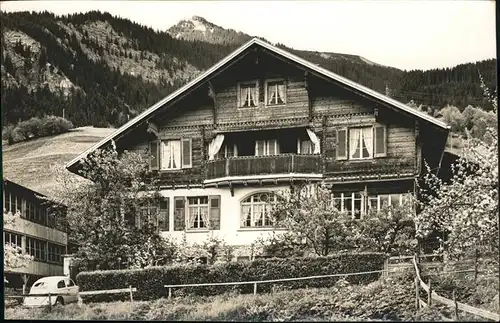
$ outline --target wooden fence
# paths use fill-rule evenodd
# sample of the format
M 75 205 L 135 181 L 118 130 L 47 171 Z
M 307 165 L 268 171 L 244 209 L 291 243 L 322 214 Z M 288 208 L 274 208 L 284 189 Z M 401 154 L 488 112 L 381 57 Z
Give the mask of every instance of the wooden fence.
M 252 285 L 252 283 L 254 287 L 253 294 L 256 295 L 257 293 L 257 285 L 260 284 L 280 282 L 306 280 L 326 278 L 337 277 L 344 277 L 358 275 L 363 275 L 379 273 L 383 274 L 387 270 L 376 270 L 378 271 L 373 271 L 350 273 L 337 274 L 323 275 L 302 277 L 290 278 L 277 279 L 256 281 L 236 282 L 230 282 L 208 283 L 187 284 L 171 285 L 164 285 L 165 288 L 168 288 L 168 296 L 172 298 L 172 289 L 175 288 L 190 287 L 213 286 L 243 285 Z
M 78 302 L 81 302 L 83 296 L 89 296 L 111 294 L 116 294 L 129 293 L 130 297 L 130 302 L 133 302 L 133 293 L 138 291 L 130 285 L 129 288 L 117 289 L 110 290 L 90 291 L 79 291 L 76 293 Z M 74 293 L 52 293 L 48 293 L 32 294 L 10 295 L 5 295 L 5 298 L 21 298 L 24 300 L 25 297 L 48 297 L 48 304 L 49 312 L 52 308 L 52 297 L 65 296 L 74 296 Z
M 500 315 L 495 313 L 474 307 L 457 301 L 455 296 L 455 292 L 453 292 L 453 300 L 448 299 L 437 294 L 432 288 L 431 280 L 426 284 L 421 278 L 419 266 L 417 262 L 417 258 L 415 256 L 413 259 L 413 264 L 416 272 L 415 283 L 416 305 L 417 310 L 421 307 L 426 307 L 432 305 L 432 301 L 435 301 L 450 307 L 454 308 L 454 320 L 459 320 L 459 310 L 488 319 L 495 321 L 500 321 Z M 420 296 L 420 286 L 427 294 L 427 302 L 424 301 Z M 443 320 L 451 321 L 452 320 L 442 316 Z

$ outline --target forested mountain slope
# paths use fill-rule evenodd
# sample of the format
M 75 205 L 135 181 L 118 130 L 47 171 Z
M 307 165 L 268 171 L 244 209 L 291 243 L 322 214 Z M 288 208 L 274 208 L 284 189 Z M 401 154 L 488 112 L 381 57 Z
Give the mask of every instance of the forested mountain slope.
M 249 39 L 249 35 L 220 27 L 199 17 L 182 22 L 163 32 L 105 13 L 95 11 L 82 14 L 59 16 L 47 12 L 41 13 L 18 12 L 14 13 L 1 13 L 2 26 L 1 45 L 1 90 L 2 126 L 35 116 L 40 117 L 47 114 L 64 115 L 77 126 L 91 125 L 98 126 L 119 126 L 135 115 L 195 77 Z M 488 104 L 484 101 L 479 83 L 478 71 L 482 74 L 487 85 L 494 89 L 496 78 L 496 60 L 492 59 L 476 63 L 463 64 L 450 69 L 439 69 L 427 71 L 405 71 L 377 64 L 357 55 L 317 52 L 296 50 L 277 44 L 295 54 L 332 71 L 404 102 L 415 101 L 437 110 L 450 103 L 462 110 L 468 105 L 481 106 L 488 110 Z

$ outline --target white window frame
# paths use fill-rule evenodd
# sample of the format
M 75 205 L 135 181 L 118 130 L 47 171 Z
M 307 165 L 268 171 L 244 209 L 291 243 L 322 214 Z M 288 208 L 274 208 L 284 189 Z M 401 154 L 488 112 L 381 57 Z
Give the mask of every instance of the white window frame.
M 259 104 L 259 84 L 258 80 L 250 80 L 252 81 L 248 81 L 238 82 L 237 89 L 237 100 L 238 108 L 246 109 L 253 108 L 258 108 Z M 241 88 L 244 87 L 253 87 L 251 86 L 255 86 L 256 95 L 257 99 L 257 103 L 255 106 L 251 105 L 243 105 L 247 98 L 243 98 L 241 95 Z M 251 94 L 249 93 L 248 95 L 250 99 L 249 102 L 251 102 Z
M 333 200 L 340 200 L 340 210 L 342 213 L 345 209 L 346 204 L 345 200 L 349 198 L 351 199 L 351 207 L 350 214 L 353 219 L 355 219 L 354 206 L 355 208 L 355 200 L 360 200 L 361 204 L 360 215 L 360 219 L 364 219 L 363 218 L 365 214 L 366 206 L 365 199 L 363 193 L 359 192 L 352 192 L 350 193 L 340 193 L 340 197 L 338 197 L 337 198 L 338 194 L 333 196 Z M 356 193 L 360 194 L 360 197 L 356 197 Z M 337 203 L 337 207 L 339 206 Z
M 276 78 L 274 79 L 269 79 L 265 80 L 265 105 L 268 106 L 281 106 L 286 104 L 287 102 L 287 93 L 286 80 L 283 78 Z M 283 103 L 271 103 L 271 105 L 268 101 L 268 87 L 269 83 L 273 83 L 274 82 L 282 82 L 284 87 L 284 94 Z M 277 101 L 278 91 L 277 87 L 276 86 L 276 95 L 275 97 Z
M 262 221 L 263 225 L 259 226 L 255 224 L 256 220 L 255 219 L 256 213 L 255 215 L 254 210 L 255 206 L 263 206 L 265 211 L 269 212 L 272 209 L 267 209 L 268 207 L 272 208 L 272 204 L 276 202 L 276 196 L 274 192 L 265 191 L 255 192 L 247 196 L 240 201 L 240 228 L 269 228 L 273 227 L 273 226 L 268 216 L 267 218 L 265 217 L 269 214 L 265 212 L 262 214 L 263 218 Z M 250 206 L 250 218 L 251 226 L 243 226 L 242 222 L 246 223 L 247 220 L 242 221 L 242 217 L 247 215 L 243 213 L 243 206 Z M 268 202 L 264 202 L 260 201 L 256 202 L 254 200 L 254 196 L 260 195 L 262 194 L 267 194 L 274 201 Z M 249 198 L 251 198 L 250 202 L 243 202 Z M 269 225 L 264 225 L 267 219 L 268 223 L 269 221 Z
M 280 153 L 279 147 L 279 143 L 277 139 L 267 139 L 263 140 L 256 140 L 255 143 L 255 156 L 272 156 L 279 155 Z M 259 155 L 259 149 L 258 151 L 259 146 L 259 142 L 263 142 L 264 144 L 264 153 L 263 155 Z M 274 140 L 274 151 L 277 153 L 271 155 L 270 152 L 271 142 L 273 142 Z
M 185 199 L 185 212 L 186 226 L 185 226 L 187 230 L 209 230 L 210 214 L 210 199 L 208 195 L 204 196 L 187 196 Z M 197 209 L 196 215 L 197 219 L 193 224 L 198 224 L 197 228 L 196 226 L 191 227 L 189 222 L 190 216 L 190 209 Z M 207 216 L 207 221 L 204 222 L 200 212 L 201 208 L 206 208 Z M 200 201 L 201 198 L 207 198 L 207 204 L 201 204 Z M 196 204 L 190 204 L 190 199 L 196 199 L 198 203 Z M 204 225 L 204 226 L 200 228 L 200 223 L 202 220 Z
M 374 127 L 372 126 L 360 127 L 355 126 L 357 127 L 350 127 L 348 130 L 348 144 L 349 142 L 348 151 L 348 159 L 351 160 L 370 160 L 374 158 L 374 145 L 375 141 L 374 140 Z M 371 156 L 366 157 L 362 157 L 363 147 L 362 143 L 363 141 L 363 129 L 367 129 L 370 128 L 372 133 L 371 139 L 372 141 L 372 149 Z M 359 130 L 360 132 L 359 142 L 360 148 L 360 157 L 352 157 L 350 153 L 351 133 L 354 130 Z
M 162 139 L 158 141 L 159 145 L 160 145 L 159 150 L 159 154 L 158 169 L 162 171 L 176 171 L 189 168 L 192 168 L 192 158 L 193 160 L 192 151 L 193 153 L 192 144 L 192 138 L 180 138 L 178 139 Z M 164 167 L 167 165 L 162 157 L 163 157 L 165 145 L 162 143 L 166 142 L 170 142 L 170 141 L 174 142 L 179 142 L 180 156 L 180 162 L 179 167 L 173 168 L 168 168 Z M 190 143 L 189 145 L 191 150 L 190 157 L 190 164 L 188 165 L 184 164 L 183 145 L 183 141 L 189 141 Z
M 304 154 L 313 154 L 313 149 L 314 151 L 313 145 L 314 145 L 310 139 L 308 140 L 303 140 L 299 138 L 297 140 L 297 154 L 303 154 L 301 151 L 303 141 L 304 142 L 309 142 L 311 143 L 309 147 L 309 152 L 305 153 Z

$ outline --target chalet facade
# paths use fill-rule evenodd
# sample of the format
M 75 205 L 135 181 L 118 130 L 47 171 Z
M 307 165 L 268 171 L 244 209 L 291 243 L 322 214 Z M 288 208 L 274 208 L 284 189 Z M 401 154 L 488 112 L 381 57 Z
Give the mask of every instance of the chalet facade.
M 9 282 L 8 287 L 19 287 L 27 283 L 33 283 L 36 279 L 46 276 L 57 276 L 63 274 L 63 256 L 66 252 L 68 242 L 67 231 L 59 216 L 60 212 L 65 212 L 65 208 L 45 200 L 43 195 L 9 180 L 3 179 L 3 210 L 4 216 L 18 213 L 20 217 L 12 223 L 6 223 L 3 228 L 4 245 L 8 242 L 19 247 L 26 253 L 33 256 L 33 261 L 29 261 L 25 267 L 11 269 L 5 268 L 4 274 Z
M 324 181 L 329 184 L 341 208 L 359 219 L 371 208 L 379 209 L 384 203 L 398 204 L 415 191 L 415 179 L 419 177 L 426 161 L 435 172 L 439 169 L 450 127 L 441 121 L 284 51 L 258 39 L 253 39 L 194 80 L 150 108 L 118 129 L 112 134 L 67 164 L 68 170 L 77 173 L 82 159 L 89 153 L 114 141 L 118 149 L 145 153 L 150 160 L 150 171 L 161 176 L 161 193 L 165 198 L 159 207 L 161 216 L 157 223 L 162 231 L 179 238 L 185 233 L 188 241 L 200 242 L 213 233 L 232 245 L 245 245 L 274 230 L 266 212 L 274 198 L 272 192 L 298 184 Z

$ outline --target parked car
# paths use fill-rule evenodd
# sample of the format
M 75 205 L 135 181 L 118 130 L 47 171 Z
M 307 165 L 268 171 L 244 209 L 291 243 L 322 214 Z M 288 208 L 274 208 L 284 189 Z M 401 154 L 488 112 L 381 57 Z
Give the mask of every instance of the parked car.
M 63 305 L 72 302 L 78 302 L 78 295 L 79 287 L 75 284 L 73 280 L 65 276 L 48 276 L 50 277 L 45 277 L 38 280 L 32 285 L 29 294 L 46 294 L 50 293 L 55 295 L 51 297 L 51 304 L 54 305 L 59 304 Z M 24 297 L 24 306 L 47 306 L 49 303 L 49 296 L 35 296 L 33 297 Z M 56 295 L 58 294 L 67 294 L 65 295 Z

